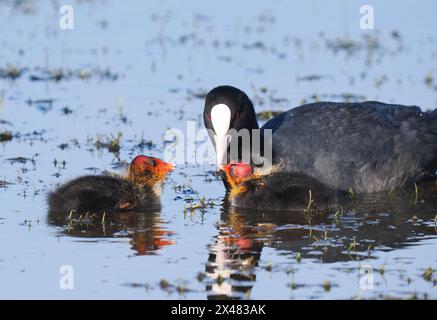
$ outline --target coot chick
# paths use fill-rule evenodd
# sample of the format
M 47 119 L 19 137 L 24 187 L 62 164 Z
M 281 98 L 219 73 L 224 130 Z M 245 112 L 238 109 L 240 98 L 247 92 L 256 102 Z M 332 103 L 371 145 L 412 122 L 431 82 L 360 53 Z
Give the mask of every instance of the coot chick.
M 235 207 L 262 210 L 277 211 L 304 210 L 315 210 L 322 211 L 331 209 L 337 206 L 337 200 L 345 194 L 335 190 L 315 179 L 309 176 L 302 174 L 280 172 L 274 169 L 270 173 L 266 174 L 246 163 L 233 163 L 222 166 L 221 172 L 228 188 L 227 198 L 230 204 Z
M 72 210 L 82 213 L 96 213 L 135 210 L 156 210 L 160 208 L 159 191 L 159 186 L 163 181 L 168 173 L 175 166 L 165 162 L 157 158 L 141 155 L 134 158 L 130 164 L 124 176 L 98 175 L 88 175 L 77 178 L 64 184 L 49 194 L 48 201 L 51 211 L 68 212 Z
M 253 150 L 251 161 L 255 163 L 254 158 L 263 156 L 267 146 L 271 146 L 273 165 L 280 165 L 279 172 L 299 174 L 313 178 L 334 189 L 345 191 L 350 189 L 359 193 L 369 193 L 392 190 L 429 179 L 436 179 L 437 159 L 437 111 L 423 113 L 419 107 L 389 104 L 373 101 L 355 103 L 317 102 L 296 107 L 282 113 L 270 120 L 260 129 L 262 134 L 267 129 L 272 130 L 272 141 L 261 151 Z M 204 111 L 204 122 L 216 149 L 218 166 L 228 163 L 230 141 L 234 139 L 230 132 L 234 129 L 238 131 L 245 129 L 252 131 L 258 128 L 254 107 L 250 99 L 242 90 L 229 86 L 220 86 L 211 90 L 206 96 Z M 253 140 L 244 147 L 251 147 Z

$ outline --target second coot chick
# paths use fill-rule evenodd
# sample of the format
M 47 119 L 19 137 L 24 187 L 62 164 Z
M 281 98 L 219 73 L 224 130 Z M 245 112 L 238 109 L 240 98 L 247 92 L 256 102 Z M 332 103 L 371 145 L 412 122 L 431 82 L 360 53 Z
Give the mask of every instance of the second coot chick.
M 98 175 L 88 175 L 80 177 L 66 183 L 58 188 L 48 196 L 48 202 L 51 210 L 68 212 L 72 210 L 82 213 L 96 213 L 131 210 L 155 210 L 160 208 L 159 191 L 159 186 L 163 181 L 168 173 L 175 166 L 165 162 L 157 158 L 140 155 L 136 157 L 130 164 L 124 176 Z
M 311 177 L 303 174 L 281 172 L 273 170 L 270 174 L 265 175 L 261 172 L 254 171 L 251 165 L 244 163 L 233 163 L 221 167 L 228 193 L 228 200 L 232 206 L 251 209 L 281 211 L 306 209 L 317 210 L 325 210 L 333 208 L 337 205 L 337 200 L 342 194 Z

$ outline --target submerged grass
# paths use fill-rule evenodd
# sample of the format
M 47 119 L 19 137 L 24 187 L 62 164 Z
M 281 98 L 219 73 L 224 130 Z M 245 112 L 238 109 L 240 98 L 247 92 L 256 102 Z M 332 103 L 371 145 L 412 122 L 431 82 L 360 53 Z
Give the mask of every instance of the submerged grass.
M 430 282 L 436 279 L 433 279 L 433 269 L 430 267 L 428 267 L 424 272 L 422 275 L 423 279 Z
M 256 116 L 258 120 L 262 121 L 266 121 L 271 119 L 282 113 L 282 111 L 276 111 L 270 110 L 268 111 L 264 111 L 256 113 Z
M 28 68 L 21 68 L 21 67 L 9 64 L 4 68 L 0 68 L 0 78 L 8 79 L 10 80 L 14 80 L 20 77 L 27 69 Z
M 191 195 L 195 197 L 193 198 L 189 198 L 183 199 L 190 202 L 189 206 L 184 208 L 183 213 L 184 211 L 184 216 L 188 211 L 192 213 L 197 210 L 202 210 L 202 211 L 207 208 L 212 208 L 216 206 L 216 204 L 212 201 L 207 201 L 205 197 L 204 196 L 200 197 L 198 192 L 194 190 L 194 189 L 191 184 L 185 184 L 183 185 L 179 185 L 174 187 L 174 189 L 180 191 L 178 192 L 187 193 L 186 191 L 188 188 L 190 196 Z
M 4 132 L 0 132 L 0 143 L 10 141 L 13 139 L 13 134 L 11 132 L 5 131 Z
M 97 135 L 96 140 L 94 143 L 95 147 L 99 150 L 102 149 L 106 149 L 111 153 L 118 155 L 120 151 L 121 147 L 121 139 L 123 134 L 121 132 L 117 132 L 115 138 L 112 134 L 109 138 L 104 139 L 101 135 Z
M 309 190 L 308 201 L 307 208 L 305 210 L 306 213 L 309 213 L 312 205 L 313 203 L 312 192 L 310 188 Z
M 322 286 L 325 291 L 325 292 L 329 292 L 331 289 L 332 288 L 332 284 L 329 282 L 331 281 L 325 280 Z

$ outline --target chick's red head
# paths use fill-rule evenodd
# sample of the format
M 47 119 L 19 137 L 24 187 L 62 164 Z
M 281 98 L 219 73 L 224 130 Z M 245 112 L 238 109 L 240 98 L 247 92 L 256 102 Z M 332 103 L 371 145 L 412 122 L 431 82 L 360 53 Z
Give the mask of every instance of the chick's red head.
M 253 168 L 250 164 L 246 163 L 232 163 L 222 166 L 222 169 L 226 174 L 231 185 L 237 185 L 247 178 L 251 176 L 253 173 Z
M 137 182 L 152 182 L 150 183 L 156 182 L 165 178 L 168 173 L 175 168 L 175 165 L 168 163 L 163 161 L 158 158 L 141 155 L 134 158 L 129 166 L 128 171 L 128 178 Z

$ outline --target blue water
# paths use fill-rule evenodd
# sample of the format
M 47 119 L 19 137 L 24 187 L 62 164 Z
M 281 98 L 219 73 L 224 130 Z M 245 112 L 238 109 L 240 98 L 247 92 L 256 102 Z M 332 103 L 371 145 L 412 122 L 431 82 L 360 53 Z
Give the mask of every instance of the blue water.
M 359 27 L 359 1 L 219 1 L 72 1 L 76 16 L 74 30 L 61 30 L 58 25 L 60 1 L 6 1 L 0 2 L 0 70 L 24 69 L 18 79 L 0 78 L 0 132 L 9 131 L 14 135 L 12 140 L 0 144 L 0 298 L 100 299 L 104 298 L 143 299 L 235 297 L 245 299 L 321 299 L 437 297 L 436 281 L 437 237 L 435 221 L 437 200 L 419 192 L 419 199 L 407 198 L 397 206 L 389 205 L 373 211 L 365 209 L 309 221 L 299 214 L 279 215 L 274 213 L 244 212 L 223 206 L 224 187 L 214 175 L 215 165 L 179 163 L 162 190 L 162 212 L 113 217 L 113 224 L 81 223 L 68 227 L 63 216 L 57 224 L 48 214 L 45 195 L 60 183 L 79 175 L 103 171 L 120 172 L 134 155 L 142 153 L 162 157 L 167 145 L 162 137 L 168 128 L 185 130 L 188 121 L 196 121 L 197 130 L 202 129 L 203 94 L 218 84 L 230 84 L 245 90 L 254 101 L 257 111 L 280 110 L 315 100 L 375 100 L 420 106 L 424 111 L 437 107 L 436 3 L 429 1 L 366 1 L 375 8 L 375 29 L 363 31 Z M 85 80 L 76 75 L 57 81 L 32 81 L 31 76 L 44 76 L 44 69 L 91 73 Z M 117 136 L 119 131 L 122 135 L 119 155 L 95 147 L 95 142 Z M 374 289 L 359 289 L 361 265 L 369 265 L 374 271 Z M 60 268 L 65 264 L 74 269 L 74 290 L 62 290 Z M 203 197 L 215 205 L 191 212 L 188 207 Z M 153 144 L 143 149 L 137 147 L 142 139 Z M 435 273 L 428 278 L 423 275 L 430 266 Z M 311 75 L 322 76 L 312 81 L 304 80 Z M 25 157 L 27 161 L 13 161 L 17 157 Z

